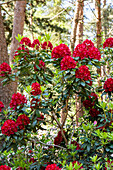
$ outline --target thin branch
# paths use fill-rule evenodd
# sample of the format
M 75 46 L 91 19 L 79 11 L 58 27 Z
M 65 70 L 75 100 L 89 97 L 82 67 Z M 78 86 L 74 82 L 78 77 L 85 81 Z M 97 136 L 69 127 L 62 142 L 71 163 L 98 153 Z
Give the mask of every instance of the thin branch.
M 72 117 L 73 126 L 73 130 L 70 140 L 69 145 L 70 145 L 75 131 L 75 124 L 73 120 L 73 119 Z

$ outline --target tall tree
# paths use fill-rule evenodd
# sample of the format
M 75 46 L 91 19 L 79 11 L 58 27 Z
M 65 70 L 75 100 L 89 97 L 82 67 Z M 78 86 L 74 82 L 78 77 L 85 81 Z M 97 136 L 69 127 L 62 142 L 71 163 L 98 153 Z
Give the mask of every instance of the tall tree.
M 96 30 L 97 44 L 97 45 L 98 50 L 101 46 L 102 38 L 102 32 L 101 17 L 101 0 L 95 0 L 95 4 L 96 18 Z M 101 68 L 99 68 L 98 67 L 97 72 L 101 77 Z M 100 87 L 100 77 L 98 80 L 98 84 Z
M 11 65 L 12 63 L 13 58 L 15 51 L 16 50 L 17 50 L 19 43 L 15 37 L 19 35 L 17 34 L 23 35 L 24 26 L 25 16 L 26 0 L 21 0 L 23 1 L 16 1 L 15 5 L 14 14 L 13 27 L 12 38 L 11 45 L 10 56 L 9 61 Z M 13 93 L 16 93 L 17 89 L 17 84 L 18 86 L 17 82 L 17 78 L 15 82 L 12 82 L 13 89 Z
M 81 0 L 77 0 L 76 3 L 74 15 L 72 29 L 70 41 L 70 46 L 72 53 L 74 50 L 76 39 L 77 27 L 79 20 L 79 12 L 80 4 Z
M 7 46 L 6 42 L 4 29 L 3 20 L 1 12 L 1 4 L 0 7 L 0 64 L 4 62 L 5 62 L 9 64 L 9 59 L 7 50 Z M 10 84 L 3 86 L 2 83 L 2 79 L 0 79 L 0 102 L 1 100 L 4 104 L 4 105 L 6 109 L 9 105 L 10 99 L 12 94 L 11 89 L 11 84 Z
M 19 44 L 19 43 L 16 39 L 15 37 L 19 35 L 17 34 L 23 35 L 24 26 L 25 16 L 26 0 L 21 0 L 23 1 L 16 1 L 15 5 L 14 14 L 13 26 L 12 39 L 11 43 L 10 58 L 10 63 L 11 65 L 12 61 L 15 51 L 17 48 Z
M 77 36 L 75 44 L 78 45 L 76 44 L 81 44 L 83 41 L 83 10 L 84 4 L 84 0 L 82 0 L 80 4 L 79 11 L 79 19 L 77 29 L 77 33 L 76 38 Z

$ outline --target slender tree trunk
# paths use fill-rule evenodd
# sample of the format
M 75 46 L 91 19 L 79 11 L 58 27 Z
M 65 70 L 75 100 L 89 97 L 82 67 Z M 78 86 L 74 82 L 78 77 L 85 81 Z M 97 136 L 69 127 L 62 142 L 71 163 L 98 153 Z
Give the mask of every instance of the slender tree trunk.
M 77 36 L 75 44 L 78 45 L 76 44 L 81 44 L 83 41 L 83 9 L 84 5 L 84 1 L 85 0 L 81 1 L 79 9 L 79 20 L 77 28 L 77 33 L 76 38 Z
M 82 0 L 76 0 L 76 3 L 74 17 L 73 22 L 71 35 L 70 42 L 70 46 L 72 53 L 73 53 L 75 45 L 76 37 L 77 30 L 77 26 L 79 21 L 79 16 L 80 2 L 81 4 Z
M 96 29 L 97 43 L 97 48 L 99 49 L 101 46 L 102 36 L 101 32 L 102 33 L 101 17 L 101 0 L 95 0 L 95 7 L 97 19 L 95 20 L 97 20 L 96 23 Z M 101 68 L 99 69 L 97 69 L 97 73 L 101 76 Z M 100 85 L 100 78 L 98 81 L 99 87 Z
M 14 12 L 13 28 L 12 37 L 11 45 L 10 58 L 10 64 L 12 64 L 12 62 L 15 51 L 18 47 L 19 43 L 16 39 L 15 36 L 18 36 L 18 34 L 23 35 L 24 26 L 25 16 L 26 0 L 22 0 L 24 1 L 16 1 Z
M 82 43 L 83 41 L 83 14 L 84 0 L 80 3 L 79 10 L 79 20 L 77 28 L 77 33 L 76 38 L 77 36 L 75 44 L 77 45 Z M 83 106 L 81 102 L 81 98 L 78 98 L 77 94 L 76 97 L 76 104 L 75 102 L 76 108 L 76 124 L 78 127 L 79 123 L 79 119 L 82 115 L 83 117 Z
M 4 61 L 5 62 L 9 64 L 9 59 L 7 50 L 7 46 L 6 41 L 4 29 L 3 20 L 1 13 L 1 5 L 0 7 L 0 63 L 1 65 Z M 2 84 L 2 80 L 4 79 L 0 79 L 0 102 L 1 100 L 4 104 L 6 109 L 9 105 L 10 101 L 10 99 L 12 94 L 11 89 L 11 84 L 8 84 L 4 86 Z
M 10 54 L 10 58 L 9 59 L 11 65 L 12 63 L 13 57 L 15 53 L 15 50 L 17 50 L 19 43 L 15 37 L 19 35 L 17 34 L 23 35 L 24 26 L 25 16 L 26 0 L 21 0 L 23 1 L 16 1 L 15 6 L 14 13 L 13 28 L 12 36 L 11 47 Z M 16 93 L 17 89 L 17 79 L 16 81 L 12 83 L 13 89 L 13 93 Z

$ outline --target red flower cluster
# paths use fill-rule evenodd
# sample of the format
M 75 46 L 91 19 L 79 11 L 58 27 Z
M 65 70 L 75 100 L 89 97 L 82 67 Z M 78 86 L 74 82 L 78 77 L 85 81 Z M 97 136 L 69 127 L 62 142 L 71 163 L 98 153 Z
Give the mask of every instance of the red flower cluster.
M 45 170 L 61 170 L 61 168 L 60 168 L 55 164 L 50 164 L 52 165 L 48 165 Z
M 31 45 L 31 46 L 33 49 L 36 45 L 36 49 L 39 49 L 40 43 L 38 39 L 35 39 Z
M 86 39 L 85 42 L 84 40 L 82 44 L 85 45 L 85 46 L 87 49 L 88 50 L 93 47 L 94 47 L 94 43 L 90 40 Z
M 52 54 L 52 58 L 58 59 L 56 58 L 62 58 L 66 56 L 70 56 L 71 54 L 71 52 L 68 46 L 64 44 L 61 44 L 53 48 L 51 56 Z
M 73 161 L 72 163 L 73 167 L 75 163 L 76 164 L 77 162 L 78 165 L 82 164 L 77 161 Z M 82 166 L 77 170 L 83 169 L 83 166 Z M 74 168 L 73 170 L 75 170 Z
M 99 51 L 95 46 L 94 48 L 94 43 L 90 40 L 86 39 L 82 44 L 78 44 L 74 50 L 73 55 L 73 57 L 79 57 L 80 59 L 81 60 L 85 58 L 95 59 L 100 60 L 101 58 L 101 56 Z
M 51 51 L 53 48 L 53 46 L 51 42 L 50 41 L 46 42 L 46 41 L 41 45 L 42 49 L 46 49 L 50 48 Z
M 83 150 L 79 144 L 78 142 L 74 141 L 72 141 L 71 144 L 74 144 L 72 145 L 76 146 L 76 150 Z
M 31 40 L 27 37 L 23 37 L 20 42 L 20 44 L 23 44 L 26 43 L 24 44 L 30 47 L 31 47 Z
M 89 100 L 84 100 L 83 102 L 83 106 L 86 108 L 92 108 L 93 107 L 93 103 Z
M 10 135 L 15 133 L 15 131 L 16 133 L 18 129 L 17 128 L 16 122 L 10 119 L 11 120 L 7 119 L 9 120 L 6 120 L 1 128 L 2 134 L 4 134 L 8 136 L 10 136 Z
M 96 100 L 98 97 L 96 93 L 93 92 L 88 96 L 90 100 L 92 98 L 94 100 Z
M 105 90 L 105 92 L 113 92 L 113 78 L 108 78 L 105 82 L 103 87 Z
M 62 131 L 59 131 L 57 136 L 55 137 L 54 142 L 55 145 L 60 145 L 63 140 L 63 138 L 61 132 Z M 64 133 L 66 132 L 64 131 L 63 131 Z
M 17 109 L 17 106 L 23 106 L 25 102 L 26 104 L 27 102 L 27 100 L 25 96 L 18 92 L 19 93 L 14 93 L 12 96 L 12 98 L 10 104 L 10 108 L 13 108 L 13 110 Z
M 97 117 L 100 113 L 97 109 L 93 108 L 91 108 L 89 112 L 89 113 L 91 116 L 92 117 Z
M 0 168 L 0 170 L 11 170 L 11 168 L 9 166 L 5 165 L 1 165 Z
M 113 38 L 111 37 L 107 39 L 106 40 L 103 45 L 103 48 L 107 47 L 111 47 L 112 49 L 113 45 Z
M 113 168 L 113 161 L 108 160 L 107 163 L 108 167 L 111 167 L 112 164 L 112 169 L 109 170 L 112 170 Z M 105 170 L 109 169 L 106 167 L 105 167 Z
M 33 153 L 33 151 L 31 150 L 27 151 L 30 153 Z
M 45 67 L 45 63 L 41 60 L 39 60 L 39 62 L 38 66 L 42 69 L 46 68 Z M 37 65 L 34 65 L 34 69 L 35 71 L 39 71 L 36 66 Z
M 26 52 L 29 56 L 29 49 L 27 48 L 23 45 L 20 47 L 19 47 L 15 53 L 16 54 L 12 57 L 15 59 L 15 57 L 20 55 L 20 52 L 17 51 L 24 50 L 22 51 L 21 52 L 21 53 L 26 54 Z M 25 59 L 25 56 L 24 57 Z
M 86 45 L 82 44 L 78 44 L 74 50 L 73 55 L 73 57 L 79 57 L 81 60 L 85 58 L 88 58 L 88 51 L 86 47 Z
M 76 63 L 74 59 L 70 56 L 66 56 L 62 59 L 61 64 L 61 70 L 63 70 L 72 69 L 76 67 Z
M 101 57 L 101 55 L 99 51 L 96 47 L 93 47 L 89 49 L 88 54 L 90 59 L 96 59 L 100 61 Z
M 44 116 L 41 112 L 40 117 L 37 118 L 37 121 L 43 121 L 44 117 Z
M 31 163 L 32 162 L 33 163 L 37 161 L 33 158 L 30 158 L 29 162 Z
M 39 83 L 36 82 L 32 83 L 31 89 L 32 88 L 31 94 L 35 96 L 38 95 L 40 95 L 42 91 L 41 92 L 41 87 Z
M 91 75 L 89 69 L 86 65 L 83 65 L 79 67 L 75 74 L 76 78 L 78 78 L 84 80 L 84 81 L 91 80 Z
M 6 75 L 4 74 L 11 74 L 11 68 L 8 64 L 4 62 L 4 64 L 3 62 L 0 66 L 0 76 L 3 77 Z
M 0 101 L 0 113 L 2 110 L 3 107 L 4 109 L 4 104 Z
M 30 103 L 31 103 L 30 108 L 32 109 L 36 109 L 38 105 L 39 107 L 40 103 L 40 99 L 37 99 L 33 98 Z
M 18 117 L 16 121 L 17 127 L 18 125 L 20 129 L 24 129 L 25 125 L 28 125 L 30 123 L 30 119 L 26 116 L 28 115 L 23 114 L 19 116 Z

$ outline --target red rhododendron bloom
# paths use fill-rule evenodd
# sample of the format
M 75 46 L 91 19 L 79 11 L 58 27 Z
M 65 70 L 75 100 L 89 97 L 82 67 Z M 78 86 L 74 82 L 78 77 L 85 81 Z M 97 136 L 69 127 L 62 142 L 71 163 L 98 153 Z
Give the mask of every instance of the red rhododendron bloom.
M 91 77 L 89 69 L 86 65 L 83 65 L 79 67 L 75 74 L 76 78 L 78 78 L 84 80 L 84 81 L 91 80 Z
M 37 161 L 33 158 L 30 158 L 29 162 L 31 163 L 32 162 L 33 163 Z
M 4 104 L 0 101 L 0 113 L 2 110 L 3 107 L 4 109 Z
M 4 62 L 4 64 L 3 62 L 0 66 L 0 76 L 4 77 L 6 73 L 7 74 L 11 74 L 11 68 L 8 64 Z
M 96 93 L 93 92 L 88 96 L 90 100 L 92 98 L 94 100 L 96 100 L 98 97 Z
M 27 151 L 30 153 L 33 153 L 33 151 L 31 150 Z
M 103 48 L 107 47 L 111 47 L 112 49 L 113 45 L 113 38 L 111 37 L 107 39 L 106 40 L 103 45 Z
M 29 56 L 29 49 L 27 48 L 23 45 L 20 47 L 19 47 L 15 53 L 16 54 L 12 57 L 15 59 L 17 55 L 18 57 L 20 54 L 21 53 L 25 54 L 26 56 L 26 52 Z M 19 52 L 20 50 L 21 52 Z M 22 50 L 23 51 L 21 51 L 21 50 Z M 25 56 L 24 57 L 25 59 Z
M 113 168 L 113 161 L 108 160 L 107 163 L 107 164 L 109 168 L 105 167 L 105 170 L 109 170 L 107 169 L 112 170 Z M 111 168 L 110 169 L 110 167 L 111 167 Z
M 89 100 L 84 100 L 83 102 L 83 106 L 86 108 L 92 108 L 93 107 L 93 103 Z
M 39 60 L 39 62 L 38 66 L 42 69 L 46 68 L 45 67 L 45 63 L 41 60 Z M 36 66 L 35 64 L 34 66 L 34 70 L 39 71 Z
M 66 56 L 70 56 L 71 54 L 71 52 L 68 46 L 64 44 L 61 44 L 53 48 L 51 56 L 52 54 L 52 58 L 58 59 L 56 58 L 62 58 Z
M 92 47 L 88 50 L 89 58 L 92 59 L 96 59 L 100 61 L 101 57 L 101 55 L 99 51 L 96 47 Z
M 44 117 L 44 116 L 41 112 L 40 117 L 37 117 L 37 121 L 43 121 Z
M 104 86 L 103 88 L 105 89 L 105 92 L 113 92 L 113 78 L 109 78 L 105 81 Z
M 78 165 L 82 164 L 77 161 L 73 161 L 72 163 L 73 167 L 75 163 L 76 164 L 77 162 Z M 77 170 L 83 169 L 83 166 L 82 166 Z M 74 168 L 73 170 L 75 170 Z
M 63 140 L 62 134 L 60 130 L 58 133 L 58 134 L 54 139 L 54 144 L 56 145 L 60 145 Z M 65 133 L 64 129 L 63 132 Z
M 46 49 L 50 48 L 51 51 L 53 48 L 53 46 L 51 42 L 50 41 L 46 42 L 46 41 L 41 45 L 42 49 Z
M 61 170 L 61 168 L 60 168 L 55 164 L 50 164 L 52 165 L 48 165 L 45 170 Z
M 85 58 L 88 58 L 88 51 L 86 47 L 86 45 L 82 44 L 78 44 L 74 50 L 73 55 L 73 57 L 79 57 L 81 60 Z
M 24 44 L 30 47 L 31 46 L 31 42 L 29 38 L 27 37 L 23 37 L 20 42 L 20 44 L 23 44 L 26 43 Z
M 14 110 L 17 109 L 17 106 L 23 106 L 26 102 L 27 104 L 27 100 L 25 96 L 18 92 L 19 93 L 14 93 L 12 96 L 12 98 L 10 104 L 10 108 L 13 108 Z
M 66 56 L 62 59 L 61 64 L 61 70 L 65 70 L 72 69 L 76 67 L 76 63 L 74 59 L 70 56 Z
M 31 94 L 35 96 L 38 95 L 40 95 L 42 91 L 41 92 L 41 87 L 39 83 L 35 82 L 36 83 L 32 83 L 32 87 L 31 85 L 32 89 Z
M 91 116 L 92 117 L 97 117 L 100 113 L 97 109 L 93 108 L 91 108 L 89 112 L 89 113 Z
M 27 126 L 30 122 L 30 120 L 27 115 L 23 114 L 19 116 L 18 117 L 16 122 L 17 126 L 19 126 L 20 129 L 24 129 L 26 124 Z
M 88 49 L 92 47 L 94 47 L 94 43 L 90 40 L 86 39 L 85 42 L 84 40 L 82 44 L 85 45 L 86 48 Z
M 15 131 L 16 133 L 18 129 L 17 128 L 16 122 L 10 119 L 9 119 L 7 120 L 6 120 L 1 128 L 2 134 L 4 134 L 8 136 L 10 136 L 10 135 L 15 133 Z
M 5 165 L 1 165 L 0 168 L 0 170 L 11 170 L 11 168 L 9 166 Z
M 32 109 L 36 109 L 40 104 L 40 99 L 37 99 L 33 98 L 30 103 L 31 103 L 30 108 Z
M 36 49 L 39 49 L 40 43 L 38 39 L 35 39 L 31 45 L 32 48 L 36 47 Z

